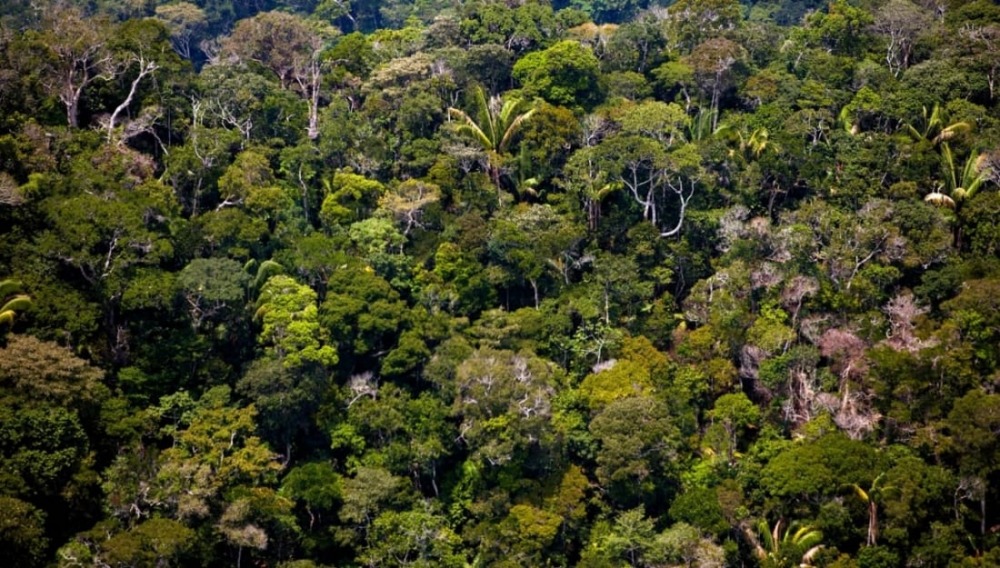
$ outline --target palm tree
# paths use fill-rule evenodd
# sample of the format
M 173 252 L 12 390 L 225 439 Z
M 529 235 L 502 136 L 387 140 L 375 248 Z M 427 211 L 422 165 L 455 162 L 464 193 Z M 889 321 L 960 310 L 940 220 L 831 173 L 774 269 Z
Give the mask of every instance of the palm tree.
M 939 104 L 935 103 L 929 114 L 926 107 L 923 108 L 923 124 L 921 130 L 910 124 L 905 125 L 907 131 L 914 140 L 918 142 L 924 140 L 936 146 L 953 138 L 960 133 L 970 131 L 973 125 L 968 122 L 961 121 L 945 125 L 945 121 Z
M 755 550 L 755 554 L 765 566 L 777 568 L 789 568 L 793 566 L 806 567 L 812 566 L 811 561 L 823 546 L 821 542 L 823 537 L 822 532 L 809 526 L 799 526 L 794 522 L 782 533 L 784 519 L 779 519 L 772 528 L 768 526 L 767 521 L 762 519 L 757 526 L 759 537 L 749 530 L 749 526 L 743 528 L 748 539 Z
M 984 156 L 971 153 L 960 173 L 957 168 L 950 147 L 946 142 L 941 145 L 945 166 L 945 186 L 926 195 L 924 199 L 929 203 L 954 209 L 958 209 L 963 201 L 972 197 L 983 184 L 988 181 L 990 172 L 983 166 Z M 947 193 L 940 191 L 940 189 L 945 189 Z
M 483 88 L 477 88 L 476 93 L 477 110 L 475 119 L 464 111 L 452 107 L 448 108 L 449 116 L 458 121 L 457 131 L 474 139 L 486 153 L 488 173 L 499 191 L 501 187 L 500 178 L 502 157 L 507 151 L 516 135 L 522 126 L 535 112 L 534 108 L 519 113 L 525 101 L 518 98 L 511 98 L 505 101 L 497 94 L 487 99 Z
M 855 483 L 848 485 L 865 505 L 868 511 L 869 518 L 866 543 L 868 547 L 877 545 L 878 529 L 878 504 L 877 499 L 883 494 L 891 488 L 887 487 L 880 487 L 880 482 L 886 474 L 882 473 L 875 478 L 867 491 Z
M 0 326 L 5 324 L 12 326 L 15 318 L 16 312 L 26 310 L 31 304 L 31 298 L 25 294 L 17 294 L 16 292 L 21 289 L 21 283 L 14 280 L 6 279 L 8 280 L 0 280 L 0 302 L 4 302 L 0 307 Z

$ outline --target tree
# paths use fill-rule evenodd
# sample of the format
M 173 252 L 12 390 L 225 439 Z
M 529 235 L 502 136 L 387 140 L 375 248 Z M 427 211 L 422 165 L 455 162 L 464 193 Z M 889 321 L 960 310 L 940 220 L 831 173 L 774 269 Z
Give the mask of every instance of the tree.
M 613 401 L 594 417 L 589 427 L 591 433 L 600 445 L 596 455 L 596 476 L 602 487 L 609 492 L 609 497 L 617 506 L 630 507 L 646 501 L 655 503 L 657 498 L 670 493 L 674 469 L 672 465 L 682 447 L 680 432 L 666 405 L 657 399 L 647 396 L 633 396 Z
M 475 140 L 486 154 L 487 169 L 498 191 L 498 199 L 501 186 L 500 177 L 503 158 L 523 124 L 535 113 L 535 108 L 520 112 L 525 102 L 518 98 L 509 98 L 505 101 L 498 95 L 487 98 L 484 90 L 480 87 L 475 90 L 476 114 L 475 118 L 464 112 L 453 107 L 448 108 L 449 115 L 459 121 L 457 128 L 458 132 Z
M 180 558 L 195 545 L 195 531 L 172 519 L 155 518 L 147 520 L 125 530 L 111 523 L 103 523 L 91 530 L 78 535 L 74 540 L 59 550 L 59 557 L 68 565 L 88 559 L 93 562 L 113 566 L 157 565 L 166 566 L 173 560 Z
M 198 330 L 205 321 L 211 321 L 235 307 L 238 302 L 245 299 L 250 277 L 239 262 L 230 259 L 211 258 L 207 259 L 195 259 L 182 269 L 178 277 L 178 283 L 187 306 L 193 327 Z
M 479 349 L 462 361 L 455 371 L 454 385 L 448 385 L 454 389 L 453 412 L 461 420 L 459 439 L 472 450 L 477 458 L 494 467 L 499 467 L 517 458 L 523 458 L 527 452 L 538 447 L 545 449 L 552 441 L 552 398 L 560 374 L 554 364 L 527 353 Z
M 322 203 L 319 215 L 320 220 L 331 230 L 339 225 L 344 226 L 356 221 L 361 221 L 374 212 L 379 201 L 384 195 L 386 191 L 385 186 L 380 182 L 346 170 L 336 172 L 330 180 L 323 180 L 327 194 Z
M 784 512 L 801 503 L 816 503 L 823 497 L 839 494 L 845 486 L 850 484 L 869 485 L 876 476 L 875 471 L 878 466 L 879 457 L 872 448 L 859 441 L 851 440 L 840 433 L 826 435 L 814 441 L 799 443 L 784 450 L 770 460 L 761 472 L 760 481 L 762 488 L 777 499 Z
M 330 464 L 321 462 L 306 462 L 291 469 L 284 478 L 281 485 L 280 493 L 292 499 L 302 502 L 309 517 L 308 531 L 313 531 L 317 522 L 322 522 L 324 513 L 332 512 L 335 505 L 341 500 L 341 477 L 335 473 Z
M 68 126 L 75 128 L 79 125 L 79 107 L 84 90 L 97 80 L 109 80 L 113 75 L 113 57 L 107 45 L 108 39 L 114 36 L 111 26 L 107 21 L 99 18 L 86 19 L 78 9 L 64 6 L 57 13 L 51 11 L 45 23 L 42 39 L 52 54 L 51 63 L 46 69 L 46 85 L 55 92 L 65 108 Z
M 197 45 L 208 29 L 208 20 L 205 10 L 190 2 L 181 1 L 157 6 L 155 11 L 156 16 L 166 24 L 170 30 L 172 43 L 179 55 L 189 60 L 193 60 L 192 45 Z
M 9 561 L 29 568 L 44 565 L 45 553 L 48 546 L 48 540 L 45 536 L 44 514 L 39 510 L 30 504 L 14 497 L 6 496 L 0 496 L 0 544 L 4 547 L 5 555 Z
M 423 503 L 408 511 L 385 511 L 373 520 L 366 544 L 359 556 L 360 563 L 370 567 L 397 567 L 430 568 L 436 566 L 447 568 L 461 568 L 468 565 L 461 548 L 462 540 L 448 525 L 444 517 L 434 511 L 429 503 Z
M 868 525 L 866 539 L 866 546 L 876 546 L 879 533 L 879 527 L 878 508 L 881 497 L 888 488 L 880 486 L 880 482 L 884 480 L 885 473 L 882 473 L 875 477 L 867 491 L 857 484 L 850 484 L 850 487 L 865 506 L 868 513 Z
M 740 65 L 745 58 L 745 51 L 739 44 L 724 38 L 713 38 L 696 46 L 685 60 L 692 70 L 696 81 L 704 92 L 708 93 L 709 103 L 708 112 L 712 113 L 711 130 L 715 130 L 718 125 L 718 117 L 722 95 L 733 79 L 734 71 L 738 71 Z
M 544 50 L 530 53 L 518 60 L 513 69 L 513 77 L 523 85 L 525 94 L 531 96 L 539 96 L 554 105 L 590 109 L 602 100 L 603 96 L 600 80 L 600 64 L 593 52 L 576 41 L 564 40 Z
M 954 138 L 960 134 L 971 131 L 974 125 L 967 121 L 958 121 L 948 124 L 944 111 L 938 103 L 935 103 L 929 112 L 925 105 L 922 109 L 921 125 L 915 126 L 909 122 L 905 124 L 905 130 L 915 142 L 929 142 L 932 146 L 937 146 Z
M 998 470 L 1000 451 L 1000 395 L 984 393 L 981 389 L 974 389 L 956 401 L 945 423 L 948 429 L 949 437 L 945 442 L 947 448 L 955 457 L 959 465 L 959 472 L 983 484 Z M 987 527 L 987 501 L 989 492 L 987 487 L 978 487 L 976 492 L 980 505 L 980 534 L 985 536 Z
M 255 319 L 263 323 L 259 339 L 270 355 L 291 368 L 311 362 L 329 367 L 337 364 L 336 348 L 326 344 L 325 335 L 319 323 L 316 292 L 306 286 L 297 283 L 292 277 L 277 274 L 268 279 L 262 289 L 256 304 Z
M 223 41 L 223 52 L 234 55 L 239 61 L 260 63 L 277 77 L 282 88 L 295 91 L 306 101 L 309 111 L 309 119 L 306 134 L 312 140 L 319 136 L 318 118 L 323 62 L 321 54 L 325 46 L 325 35 L 332 35 L 332 30 L 317 31 L 305 20 L 299 16 L 278 12 L 267 12 L 238 22 L 231 35 Z
M 655 226 L 663 238 L 678 235 L 683 227 L 688 206 L 704 173 L 699 154 L 693 144 L 682 144 L 668 152 L 659 141 L 634 134 L 623 133 L 605 139 L 595 148 L 598 166 L 611 174 L 618 184 L 625 188 L 642 210 L 642 218 Z M 661 219 L 666 215 L 667 200 L 676 198 L 677 221 L 671 228 L 662 227 Z
M 668 14 L 669 31 L 668 35 L 671 42 L 684 50 L 691 50 L 698 44 L 711 38 L 720 36 L 737 28 L 742 22 L 742 10 L 737 0 L 680 0 L 669 7 Z
M 907 0 L 891 0 L 880 8 L 874 15 L 873 30 L 886 37 L 886 51 L 885 60 L 891 73 L 896 77 L 908 68 L 911 62 L 913 47 L 918 35 L 926 32 L 931 26 L 933 19 L 927 10 Z
M 945 183 L 943 188 L 928 193 L 924 198 L 927 202 L 957 210 L 965 200 L 972 198 L 981 187 L 990 181 L 991 172 L 984 167 L 984 159 L 974 153 L 968 157 L 960 172 L 956 164 L 949 144 L 944 141 L 941 145 L 941 151 L 944 162 Z
M 575 249 L 582 238 L 582 230 L 562 217 L 550 205 L 533 205 L 521 204 L 494 221 L 492 235 L 487 244 L 491 257 L 531 284 L 536 310 L 540 303 L 540 290 L 539 283 L 546 270 L 554 268 L 565 285 L 570 283 L 570 270 L 574 261 Z
M 0 389 L 4 390 L 6 399 L 21 399 L 25 401 L 43 401 L 69 408 L 94 410 L 109 394 L 103 382 L 104 372 L 75 355 L 70 349 L 49 341 L 40 340 L 29 335 L 15 334 L 7 338 L 6 343 L 0 350 Z
M 159 509 L 178 520 L 203 518 L 217 512 L 224 493 L 242 484 L 253 486 L 273 482 L 282 467 L 271 450 L 256 435 L 256 408 L 252 405 L 240 408 L 229 406 L 230 392 L 229 387 L 214 387 L 195 402 L 184 392 L 162 398 L 159 406 L 151 410 L 165 425 L 173 444 L 158 455 L 151 474 L 153 479 L 143 479 L 136 485 L 124 482 L 127 478 L 121 470 L 129 467 L 128 455 L 119 455 L 111 467 L 105 487 L 124 507 L 124 516 L 149 514 L 149 509 Z
M 425 209 L 440 200 L 441 190 L 437 184 L 411 179 L 402 182 L 385 193 L 379 201 L 380 207 L 390 212 L 396 221 L 403 225 L 403 234 L 407 237 L 415 227 L 423 228 L 422 219 Z
M 754 404 L 742 393 L 726 394 L 716 400 L 713 410 L 708 414 L 714 425 L 719 425 L 724 431 L 728 437 L 727 452 L 730 463 L 734 463 L 734 458 L 739 446 L 741 435 L 747 430 L 757 427 L 760 420 L 760 409 Z

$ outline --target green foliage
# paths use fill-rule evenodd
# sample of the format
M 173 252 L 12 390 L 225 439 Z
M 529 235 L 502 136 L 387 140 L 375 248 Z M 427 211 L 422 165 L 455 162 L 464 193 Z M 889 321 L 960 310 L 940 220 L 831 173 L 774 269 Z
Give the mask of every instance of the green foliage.
M 997 563 L 997 397 L 1000 355 L 998 232 L 1000 13 L 991 2 L 677 0 L 658 7 L 644 0 L 346 2 L 337 0 L 17 2 L 0 8 L 0 264 L 0 368 L 0 541 L 3 559 L 18 566 L 879 566 L 991 566 Z
M 602 87 L 599 80 L 599 62 L 591 51 L 577 42 L 567 40 L 560 42 L 545 50 L 531 53 L 517 61 L 513 69 L 513 77 L 524 86 L 524 92 L 530 96 L 538 96 L 552 104 L 561 106 L 591 108 L 602 100 Z
M 322 203 L 320 211 L 320 220 L 330 228 L 346 225 L 363 219 L 371 213 L 385 190 L 384 186 L 378 182 L 353 173 L 338 171 L 326 186 L 327 194 Z
M 282 275 L 270 277 L 262 288 L 256 307 L 255 319 L 261 320 L 262 326 L 259 338 L 271 356 L 291 368 L 310 362 L 332 367 L 338 361 L 335 349 L 325 343 L 319 320 L 316 294 L 313 290 L 296 282 L 290 277 Z

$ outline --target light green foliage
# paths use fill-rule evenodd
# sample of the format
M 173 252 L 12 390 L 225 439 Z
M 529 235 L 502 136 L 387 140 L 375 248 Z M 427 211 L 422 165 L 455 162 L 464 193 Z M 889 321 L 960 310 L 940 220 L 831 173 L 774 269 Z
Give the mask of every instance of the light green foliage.
M 788 321 L 788 316 L 781 308 L 774 305 L 766 304 L 761 309 L 761 314 L 755 319 L 753 324 L 747 331 L 747 338 L 748 342 L 770 354 L 784 351 L 795 338 L 795 331 L 787 325 Z
M 806 29 L 802 32 L 806 40 L 813 45 L 825 48 L 838 53 L 847 54 L 856 54 L 864 49 L 867 38 L 866 32 L 874 20 L 872 14 L 843 0 L 838 0 L 831 3 L 827 11 L 817 11 L 808 18 Z
M 483 274 L 481 266 L 476 260 L 454 243 L 442 242 L 434 254 L 434 267 L 432 272 L 419 274 L 418 279 L 423 302 L 431 308 L 438 307 L 454 314 L 469 314 L 480 310 L 491 304 L 496 293 Z
M 742 393 L 726 394 L 716 399 L 714 408 L 709 414 L 714 427 L 719 427 L 726 433 L 726 439 L 715 447 L 716 451 L 725 451 L 730 461 L 734 459 L 736 453 L 741 446 L 740 441 L 746 437 L 747 431 L 757 428 L 761 418 L 760 409 Z M 710 434 L 706 432 L 706 438 L 710 438 Z
M 366 547 L 362 551 L 360 557 L 362 563 L 367 566 L 430 568 L 432 567 L 461 568 L 467 566 L 465 557 L 461 552 L 461 539 L 447 524 L 445 518 L 431 511 L 418 509 L 400 512 L 390 511 L 381 514 L 373 522 Z
M 216 209 L 234 205 L 244 205 L 254 193 L 263 190 L 274 182 L 274 176 L 267 158 L 262 154 L 253 150 L 246 150 L 237 155 L 234 161 L 225 171 L 218 181 L 219 196 L 221 200 Z
M 391 220 L 379 217 L 373 217 L 351 224 L 348 233 L 350 238 L 357 248 L 361 256 L 370 262 L 376 261 L 378 257 L 394 252 L 399 253 L 406 241 L 405 237 L 395 226 Z
M 344 171 L 338 171 L 326 186 L 327 194 L 323 201 L 320 211 L 320 218 L 327 227 L 331 228 L 362 220 L 372 212 L 385 191 L 384 186 L 380 183 L 360 175 Z
M 602 97 L 599 75 L 599 62 L 591 51 L 577 42 L 568 40 L 560 42 L 545 50 L 531 53 L 520 59 L 513 68 L 513 75 L 524 87 L 526 93 L 539 96 L 552 104 L 561 106 L 590 108 L 599 103 Z
M 757 526 L 760 542 L 756 546 L 756 553 L 763 566 L 778 568 L 790 568 L 794 566 L 809 566 L 813 558 L 822 546 L 823 533 L 809 526 L 804 526 L 793 523 L 786 527 L 782 520 L 777 521 L 772 528 L 762 519 Z
M 253 485 L 273 481 L 281 467 L 273 453 L 254 433 L 256 429 L 256 410 L 253 406 L 238 408 L 229 406 L 229 388 L 218 387 L 209 391 L 188 410 L 180 414 L 176 429 L 172 429 L 173 446 L 161 453 L 148 496 L 142 493 L 135 497 L 141 503 L 165 509 L 171 516 L 181 519 L 201 518 L 208 515 L 224 491 L 239 484 Z M 161 413 L 170 412 L 165 399 L 154 412 Z M 112 479 L 108 483 L 113 486 L 117 482 Z
M 596 412 L 616 400 L 633 396 L 648 396 L 653 394 L 653 386 L 648 368 L 644 364 L 628 360 L 615 361 L 610 369 L 599 371 L 588 375 L 584 378 L 579 387 L 581 394 L 585 397 L 592 409 Z
M 423 214 L 426 208 L 440 200 L 442 190 L 436 184 L 412 180 L 407 180 L 390 189 L 379 201 L 379 207 L 389 212 L 393 217 L 403 228 L 403 234 L 408 236 L 415 227 L 423 227 L 422 220 Z
M 518 133 L 534 113 L 535 109 L 522 110 L 526 105 L 521 98 L 509 98 L 505 100 L 498 96 L 487 98 L 484 90 L 480 88 L 475 93 L 476 115 L 470 115 L 459 109 L 448 107 L 449 116 L 455 118 L 459 123 L 456 127 L 457 132 L 474 140 L 486 154 L 488 169 L 491 178 L 499 191 L 502 160 Z
M 384 510 L 395 504 L 405 504 L 410 496 L 405 492 L 406 480 L 392 475 L 382 468 L 362 466 L 358 468 L 353 477 L 342 480 L 342 504 L 339 515 L 347 526 L 360 532 L 370 527 Z
M 771 495 L 785 501 L 785 507 L 792 505 L 795 500 L 804 500 L 837 493 L 843 487 L 852 483 L 865 486 L 877 475 L 878 457 L 874 450 L 860 442 L 851 440 L 840 434 L 828 434 L 810 443 L 800 443 L 775 456 L 762 471 L 760 479 L 762 487 Z
M 460 437 L 480 459 L 494 467 L 504 464 L 537 445 L 551 444 L 551 426 L 552 396 L 560 378 L 560 372 L 553 364 L 526 353 L 481 349 L 474 352 L 457 367 L 454 380 L 455 396 L 452 409 L 461 420 Z
M 165 23 L 170 31 L 172 43 L 179 54 L 186 59 L 192 59 L 192 49 L 204 35 L 208 22 L 205 11 L 193 3 L 183 1 L 155 7 L 156 16 Z
M 264 285 L 257 301 L 255 318 L 263 325 L 258 339 L 271 356 L 281 361 L 289 368 L 309 363 L 331 366 L 337 363 L 336 350 L 325 342 L 325 336 L 319 323 L 316 293 L 309 287 L 299 284 L 290 276 L 278 275 L 270 278 Z

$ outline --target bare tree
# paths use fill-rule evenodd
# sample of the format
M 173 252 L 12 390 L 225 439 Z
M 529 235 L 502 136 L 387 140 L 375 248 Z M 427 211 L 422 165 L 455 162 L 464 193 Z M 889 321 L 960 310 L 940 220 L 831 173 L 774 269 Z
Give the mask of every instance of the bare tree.
M 67 122 L 70 127 L 78 127 L 80 102 L 85 88 L 98 80 L 110 80 L 114 74 L 113 57 L 105 42 L 111 37 L 110 24 L 106 20 L 95 18 L 85 19 L 79 9 L 66 6 L 49 12 L 43 23 L 43 39 L 50 52 L 49 63 L 43 71 L 43 81 L 49 89 L 55 92 L 66 109 Z
M 925 9 L 907 0 L 891 0 L 876 12 L 873 30 L 885 37 L 887 42 L 885 60 L 891 73 L 896 76 L 909 67 L 914 44 L 919 35 L 929 29 L 933 21 L 931 14 Z

